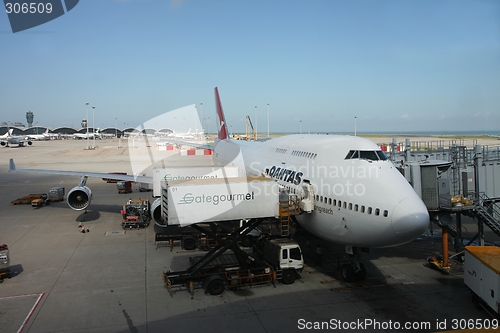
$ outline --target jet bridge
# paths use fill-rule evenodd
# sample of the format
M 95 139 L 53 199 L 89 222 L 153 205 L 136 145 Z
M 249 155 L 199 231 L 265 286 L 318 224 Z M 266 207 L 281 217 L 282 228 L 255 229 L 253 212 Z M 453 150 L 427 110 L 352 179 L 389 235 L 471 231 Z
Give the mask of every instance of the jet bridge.
M 484 226 L 490 228 L 496 235 L 500 236 L 500 179 L 500 156 L 498 147 L 483 147 L 477 144 L 472 151 L 463 145 L 453 145 L 447 150 L 441 150 L 422 152 L 414 151 L 410 152 L 411 145 L 407 139 L 405 154 L 406 163 L 402 160 L 399 167 L 401 172 L 411 184 L 427 206 L 432 220 L 442 228 L 443 238 L 443 262 L 435 258 L 430 258 L 430 262 L 445 271 L 450 268 L 448 261 L 448 235 L 454 238 L 455 249 L 458 254 L 464 251 L 462 231 L 462 216 L 468 216 L 474 218 L 478 223 L 478 232 L 465 246 L 470 245 L 478 239 L 480 244 L 484 246 Z M 415 161 L 411 158 L 423 153 L 424 158 L 420 161 Z M 432 159 L 440 155 L 447 158 L 439 160 Z

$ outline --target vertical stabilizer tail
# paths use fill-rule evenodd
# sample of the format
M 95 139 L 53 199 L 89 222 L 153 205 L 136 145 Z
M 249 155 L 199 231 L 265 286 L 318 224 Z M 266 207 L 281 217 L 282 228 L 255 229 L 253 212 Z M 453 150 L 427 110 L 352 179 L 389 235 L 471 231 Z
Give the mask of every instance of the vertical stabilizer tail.
M 219 122 L 218 125 L 218 138 L 219 140 L 223 140 L 228 139 L 228 133 L 225 118 L 219 96 L 218 89 L 219 88 L 215 87 L 216 110 Z

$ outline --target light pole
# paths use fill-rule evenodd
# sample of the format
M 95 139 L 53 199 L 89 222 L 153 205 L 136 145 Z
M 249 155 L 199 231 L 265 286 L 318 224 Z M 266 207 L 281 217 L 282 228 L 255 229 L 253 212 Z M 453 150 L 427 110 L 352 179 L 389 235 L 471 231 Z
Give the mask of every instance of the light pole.
M 210 137 L 210 117 L 208 117 L 208 133 Z
M 88 107 L 89 103 L 87 103 L 89 102 L 85 103 L 86 109 L 86 128 L 87 144 L 87 150 L 91 149 L 90 148 L 89 142 L 88 125 Z
M 95 106 L 92 106 L 93 112 L 93 149 L 95 149 L 95 127 L 94 114 Z
M 203 125 L 203 103 L 200 103 L 201 107 L 201 131 L 202 135 L 204 134 Z
M 115 137 L 118 138 L 117 133 L 117 118 L 115 118 Z
M 300 120 L 300 134 L 302 134 L 302 120 Z
M 269 130 L 269 102 L 267 105 L 267 137 L 269 138 L 270 135 Z
M 257 106 L 255 106 L 255 125 L 256 123 L 255 128 L 256 138 L 258 141 L 258 127 L 257 112 Z
M 354 135 L 355 137 L 357 133 L 356 126 L 356 122 L 357 118 L 355 115 L 354 120 Z

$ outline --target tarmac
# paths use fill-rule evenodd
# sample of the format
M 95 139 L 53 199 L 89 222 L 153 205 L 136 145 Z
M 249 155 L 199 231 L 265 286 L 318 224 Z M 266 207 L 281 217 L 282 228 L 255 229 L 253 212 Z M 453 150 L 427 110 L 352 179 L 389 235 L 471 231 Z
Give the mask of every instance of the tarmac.
M 46 193 L 50 187 L 64 186 L 66 193 L 80 181 L 78 177 L 8 172 L 8 160 L 13 157 L 18 168 L 55 169 L 63 170 L 137 173 L 137 167 L 130 164 L 132 157 L 146 166 L 148 161 L 163 159 L 166 166 L 211 165 L 211 156 L 183 156 L 170 152 L 148 152 L 140 148 L 129 148 L 116 140 L 97 140 L 98 149 L 87 150 L 85 140 L 42 141 L 25 148 L 0 148 L 0 244 L 8 244 L 10 251 L 12 277 L 0 284 L 0 332 L 94 332 L 256 332 L 297 332 L 307 330 L 361 332 L 431 332 L 457 328 L 468 320 L 488 321 L 493 319 L 484 311 L 473 307 L 470 290 L 463 284 L 463 265 L 455 260 L 449 275 L 428 267 L 427 257 L 440 254 L 442 245 L 438 226 L 409 244 L 393 248 L 373 249 L 361 258 L 367 269 L 367 278 L 364 282 L 346 283 L 341 281 L 337 263 L 344 255 L 344 247 L 322 241 L 304 231 L 299 231 L 295 237 L 302 247 L 306 265 L 301 279 L 291 285 L 275 284 L 224 292 L 221 296 L 209 296 L 200 286 L 191 294 L 184 288 L 175 288 L 171 294 L 162 282 L 162 271 L 186 269 L 189 265 L 188 257 L 202 253 L 198 251 L 184 251 L 179 247 L 157 247 L 154 241 L 156 225 L 143 229 L 122 230 L 120 208 L 130 198 L 151 198 L 151 192 L 139 192 L 135 186 L 132 194 L 118 194 L 115 184 L 108 184 L 99 179 L 89 179 L 87 183 L 94 196 L 87 213 L 70 209 L 65 201 L 38 208 L 27 205 L 12 205 L 10 201 L 31 193 Z M 475 222 L 467 220 L 463 225 L 468 236 L 475 236 Z M 497 236 L 487 231 L 486 242 L 500 244 Z M 314 250 L 319 242 L 323 247 L 323 255 L 320 263 Z M 81 233 L 80 223 L 90 232 Z M 450 239 L 450 255 L 454 254 Z M 146 167 L 141 174 L 151 171 Z

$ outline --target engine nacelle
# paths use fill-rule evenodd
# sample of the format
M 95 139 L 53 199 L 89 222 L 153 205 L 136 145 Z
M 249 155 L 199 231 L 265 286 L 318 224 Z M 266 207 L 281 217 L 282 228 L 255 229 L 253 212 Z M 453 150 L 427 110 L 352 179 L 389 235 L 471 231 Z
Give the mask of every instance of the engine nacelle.
M 91 202 L 92 194 L 91 189 L 86 186 L 76 186 L 70 190 L 67 196 L 67 200 L 69 207 L 75 210 L 83 210 L 87 208 Z
M 28 145 L 30 145 L 30 146 L 34 143 L 30 140 L 27 141 Z
M 166 226 L 162 219 L 161 214 L 161 210 L 162 198 L 157 198 L 153 203 L 151 209 L 151 216 L 156 225 L 163 227 L 167 227 Z
M 7 143 L 5 141 L 1 141 L 0 143 L 2 146 L 6 146 Z

